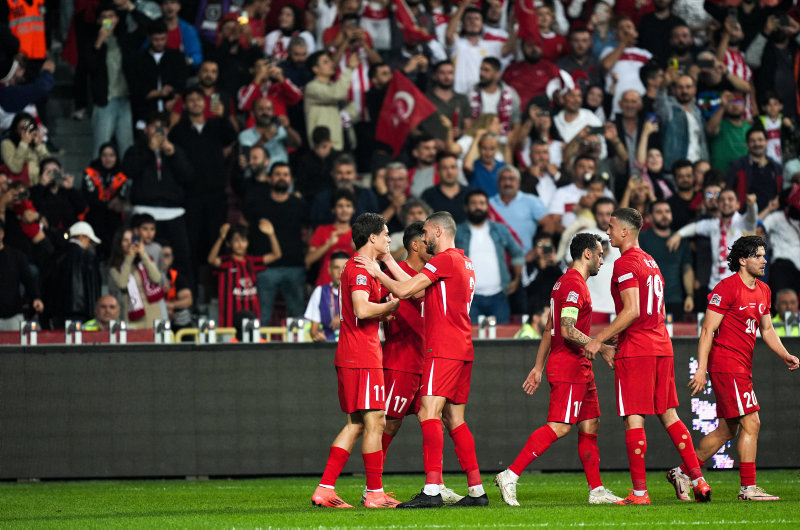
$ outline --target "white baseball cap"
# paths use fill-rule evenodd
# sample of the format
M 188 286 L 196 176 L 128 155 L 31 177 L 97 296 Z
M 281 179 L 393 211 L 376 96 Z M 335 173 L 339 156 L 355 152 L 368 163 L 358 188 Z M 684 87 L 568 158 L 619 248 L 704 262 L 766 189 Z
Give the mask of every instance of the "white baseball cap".
M 90 240 L 97 244 L 101 244 L 101 240 L 96 236 L 94 231 L 92 227 L 88 222 L 80 221 L 75 223 L 70 227 L 69 232 L 69 236 L 72 238 L 81 235 L 87 236 Z

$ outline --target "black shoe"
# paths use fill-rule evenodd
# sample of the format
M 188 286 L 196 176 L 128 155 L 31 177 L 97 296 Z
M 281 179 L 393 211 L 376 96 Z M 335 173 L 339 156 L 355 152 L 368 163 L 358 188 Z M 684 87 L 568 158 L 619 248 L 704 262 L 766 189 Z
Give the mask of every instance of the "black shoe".
M 454 504 L 453 506 L 460 507 L 470 507 L 489 506 L 489 501 L 488 497 L 485 492 L 484 494 L 478 497 L 473 497 L 468 495 L 463 498 Z
M 400 504 L 395 507 L 396 509 L 409 508 L 407 509 L 418 508 L 437 508 L 443 506 L 443 501 L 440 494 L 433 496 L 425 494 L 424 490 L 417 494 L 409 501 Z

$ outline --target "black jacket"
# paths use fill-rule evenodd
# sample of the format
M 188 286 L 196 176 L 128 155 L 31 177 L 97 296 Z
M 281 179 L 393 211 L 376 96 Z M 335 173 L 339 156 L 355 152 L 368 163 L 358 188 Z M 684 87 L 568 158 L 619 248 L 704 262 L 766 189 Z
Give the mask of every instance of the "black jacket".
M 84 30 L 90 38 L 78 39 L 83 48 L 80 53 L 86 58 L 90 80 L 91 100 L 93 105 L 105 107 L 108 103 L 108 93 L 109 75 L 106 60 L 108 47 L 105 41 L 98 50 L 94 45 L 101 26 L 97 24 L 90 24 L 82 23 L 83 28 L 77 29 L 83 17 L 76 17 L 76 33 L 80 35 Z M 119 21 L 114 31 L 122 56 L 122 72 L 126 79 L 131 96 L 135 80 L 132 74 L 136 51 L 143 41 L 137 33 L 128 33 L 127 28 L 127 11 L 118 11 Z
M 188 68 L 184 54 L 179 51 L 166 48 L 158 65 L 148 49 L 139 51 L 133 62 L 133 71 L 132 82 L 130 88 L 134 114 L 135 119 L 143 119 L 150 113 L 158 110 L 157 99 L 147 100 L 146 96 L 149 92 L 158 88 L 160 79 L 162 87 L 168 85 L 173 87 L 174 97 L 180 94 L 185 90 L 188 73 Z
M 45 308 L 56 327 L 60 327 L 63 320 L 69 318 L 84 321 L 94 317 L 95 302 L 101 295 L 101 277 L 94 249 L 84 249 L 74 242 L 70 242 L 57 254 L 47 281 Z
M 161 170 L 159 174 L 155 152 L 148 147 L 146 137 L 127 150 L 123 162 L 123 172 L 133 181 L 130 198 L 133 205 L 141 205 L 165 207 L 184 207 L 185 187 L 189 185 L 191 178 L 192 168 L 184 152 L 179 146 L 175 145 L 175 153 L 171 156 L 163 156 Z
M 192 167 L 191 185 L 187 189 L 187 195 L 198 195 L 208 193 L 224 194 L 226 181 L 226 172 L 223 148 L 232 144 L 236 139 L 236 133 L 228 118 L 211 118 L 206 120 L 201 133 L 196 129 L 185 115 L 172 129 L 169 134 L 170 141 L 183 149 Z

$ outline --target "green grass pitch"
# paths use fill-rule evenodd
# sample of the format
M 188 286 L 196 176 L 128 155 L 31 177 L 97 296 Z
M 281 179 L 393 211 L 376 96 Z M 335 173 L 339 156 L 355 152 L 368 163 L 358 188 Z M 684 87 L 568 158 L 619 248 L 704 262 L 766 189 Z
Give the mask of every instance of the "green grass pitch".
M 512 508 L 502 503 L 491 473 L 483 478 L 492 504 L 487 508 L 458 509 L 449 507 L 422 511 L 368 510 L 360 506 L 350 511 L 314 508 L 309 501 L 319 477 L 215 480 L 200 481 L 162 480 L 0 483 L 0 528 L 213 528 L 326 527 L 398 528 L 403 527 L 605 527 L 625 525 L 646 528 L 685 526 L 712 528 L 727 526 L 754 528 L 800 528 L 800 477 L 797 470 L 758 471 L 758 483 L 769 492 L 783 497 L 779 502 L 737 502 L 738 473 L 734 471 L 707 472 L 707 477 L 714 490 L 712 503 L 700 505 L 676 500 L 672 487 L 665 481 L 663 472 L 648 473 L 652 506 L 588 506 L 586 482 L 580 473 L 525 474 L 520 480 L 518 495 L 522 508 Z M 385 486 L 404 501 L 420 489 L 423 477 L 416 474 L 384 476 Z M 358 503 L 363 486 L 363 476 L 339 478 L 336 491 L 349 503 Z M 630 480 L 627 473 L 603 473 L 605 485 L 622 496 L 626 495 Z M 464 475 L 446 475 L 445 482 L 461 494 L 466 492 Z

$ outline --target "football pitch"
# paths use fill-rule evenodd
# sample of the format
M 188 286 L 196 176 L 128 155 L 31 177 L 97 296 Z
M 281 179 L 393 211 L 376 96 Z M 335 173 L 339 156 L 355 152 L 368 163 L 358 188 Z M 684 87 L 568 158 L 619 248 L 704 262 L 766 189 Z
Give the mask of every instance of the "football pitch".
M 350 511 L 314 508 L 309 501 L 319 477 L 247 479 L 87 481 L 72 482 L 0 483 L 0 528 L 233 528 L 237 529 L 278 527 L 315 528 L 490 527 L 598 527 L 628 526 L 650 528 L 685 526 L 701 527 L 800 528 L 800 477 L 797 470 L 758 471 L 758 484 L 769 492 L 782 497 L 778 502 L 737 502 L 738 472 L 728 471 L 707 472 L 707 477 L 714 490 L 712 503 L 703 505 L 678 501 L 663 472 L 648 472 L 648 484 L 653 506 L 588 506 L 585 479 L 581 473 L 536 473 L 523 475 L 518 488 L 519 509 L 502 503 L 491 473 L 483 476 L 491 504 L 488 508 L 444 508 L 429 510 L 368 510 L 360 506 Z M 387 491 L 394 491 L 399 499 L 406 500 L 420 489 L 423 478 L 421 474 L 384 476 Z M 359 501 L 364 482 L 363 477 L 343 476 L 337 483 L 337 492 L 352 505 Z M 630 475 L 620 472 L 603 474 L 605 485 L 621 496 L 627 495 Z M 466 492 L 464 475 L 445 475 L 445 483 L 460 493 Z

